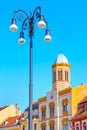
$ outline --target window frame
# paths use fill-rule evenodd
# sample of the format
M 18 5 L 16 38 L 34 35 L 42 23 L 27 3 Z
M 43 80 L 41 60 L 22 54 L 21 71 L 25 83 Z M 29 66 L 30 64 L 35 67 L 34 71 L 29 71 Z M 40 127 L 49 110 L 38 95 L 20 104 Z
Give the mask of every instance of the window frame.
M 53 82 L 57 81 L 56 80 L 56 72 L 53 72 Z
M 63 104 L 63 112 L 67 112 L 69 110 L 67 108 L 68 104 Z
M 67 71 L 65 71 L 65 81 L 69 81 L 69 75 L 68 77 L 69 72 Z
M 63 130 L 69 130 L 68 123 L 64 123 L 66 124 L 63 124 Z
M 62 79 L 62 70 L 59 70 L 58 73 L 58 81 L 61 81 Z
M 54 130 L 54 124 L 53 124 L 51 125 L 50 126 L 50 130 Z
M 25 130 L 25 125 L 22 125 L 22 130 Z

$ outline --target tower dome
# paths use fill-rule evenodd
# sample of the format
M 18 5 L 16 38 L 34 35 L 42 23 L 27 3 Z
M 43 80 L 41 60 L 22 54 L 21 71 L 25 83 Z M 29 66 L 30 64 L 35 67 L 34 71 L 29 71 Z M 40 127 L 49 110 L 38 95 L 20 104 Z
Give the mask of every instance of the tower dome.
M 67 63 L 68 65 L 68 60 L 64 54 L 60 53 L 56 58 L 54 64 L 61 63 Z
M 64 54 L 61 53 L 59 54 L 58 55 L 55 60 L 55 61 L 52 66 L 52 83 L 53 89 L 59 90 L 58 91 L 62 89 L 69 88 L 70 86 L 70 65 L 67 58 Z

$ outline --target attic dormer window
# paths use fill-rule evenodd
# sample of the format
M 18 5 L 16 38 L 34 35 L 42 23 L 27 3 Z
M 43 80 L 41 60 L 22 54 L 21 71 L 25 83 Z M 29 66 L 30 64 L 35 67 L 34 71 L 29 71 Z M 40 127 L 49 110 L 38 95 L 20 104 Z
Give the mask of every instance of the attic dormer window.
M 6 121 L 2 124 L 5 126 L 8 122 Z
M 85 107 L 85 111 L 87 111 L 87 104 Z
M 14 124 L 17 124 L 18 122 L 18 120 L 14 120 Z

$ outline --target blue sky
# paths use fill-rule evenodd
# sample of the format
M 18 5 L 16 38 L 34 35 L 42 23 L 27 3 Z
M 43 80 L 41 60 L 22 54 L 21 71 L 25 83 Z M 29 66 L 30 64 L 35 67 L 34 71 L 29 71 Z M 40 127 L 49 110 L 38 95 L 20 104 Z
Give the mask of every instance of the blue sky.
M 43 39 L 45 34 L 45 30 L 43 29 L 44 30 L 37 29 L 37 25 L 35 25 L 35 35 L 33 43 L 33 100 L 35 101 L 39 98 L 46 95 L 46 92 L 50 91 L 52 87 L 52 65 L 60 51 L 61 50 L 63 54 L 65 54 L 68 59 L 70 64 L 71 64 L 71 87 L 73 87 L 81 84 L 82 83 L 87 83 L 87 77 L 86 79 L 87 69 L 87 1 L 85 0 L 82 1 L 78 0 L 72 0 L 74 1 L 66 0 L 60 0 L 62 1 L 54 0 L 34 0 L 28 1 L 20 0 L 14 1 L 16 0 L 10 0 L 7 4 L 7 0 L 0 1 L 0 57 L 0 106 L 14 104 L 18 103 L 21 110 L 24 111 L 24 109 L 28 106 L 29 98 L 29 41 L 28 34 L 29 33 L 25 32 L 26 40 L 27 41 L 25 45 L 19 45 L 17 41 L 19 36 L 21 24 L 18 20 L 17 23 L 18 27 L 19 25 L 19 30 L 17 33 L 13 33 L 9 31 L 9 28 L 13 14 L 14 10 L 18 9 L 22 9 L 26 11 L 26 12 L 30 14 L 30 11 L 34 12 L 34 10 L 37 6 L 41 6 L 42 8 L 42 12 L 46 20 L 48 21 L 51 32 L 52 38 L 52 42 L 48 43 L 45 43 Z

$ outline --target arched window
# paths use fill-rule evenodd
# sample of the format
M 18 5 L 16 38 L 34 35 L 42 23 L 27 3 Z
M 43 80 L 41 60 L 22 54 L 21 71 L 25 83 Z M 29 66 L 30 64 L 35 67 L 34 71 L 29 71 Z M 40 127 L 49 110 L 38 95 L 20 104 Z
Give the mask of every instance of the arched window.
M 25 130 L 25 125 L 23 125 L 22 128 L 22 130 Z
M 52 121 L 49 121 L 49 126 L 50 130 L 54 130 L 54 126 L 55 124 L 54 120 L 50 120 Z
M 66 98 L 64 99 L 63 99 L 61 103 L 63 107 L 63 115 L 67 115 L 68 113 L 68 99 Z
M 37 125 L 36 124 L 35 122 L 34 124 L 34 130 L 36 130 Z
M 63 130 L 69 130 L 69 125 L 68 127 L 69 119 L 67 118 L 63 118 L 62 121 L 63 126 Z
M 42 119 L 43 120 L 47 119 L 46 118 L 46 105 L 45 105 L 41 107 Z
M 41 126 L 41 130 L 46 130 L 46 123 L 42 123 Z
M 68 130 L 69 128 L 68 127 L 68 123 L 64 123 L 66 124 L 63 124 L 63 130 Z
M 56 80 L 56 72 L 53 72 L 53 82 L 57 81 Z
M 65 71 L 65 81 L 68 81 L 68 71 Z
M 60 71 L 58 71 L 58 80 L 61 81 L 62 79 L 62 70 Z
M 49 104 L 50 114 L 50 118 L 53 118 L 54 116 L 54 102 L 52 102 Z
M 50 125 L 50 130 L 54 130 L 54 125 Z
M 63 112 L 66 112 L 67 110 L 67 104 L 63 104 Z

